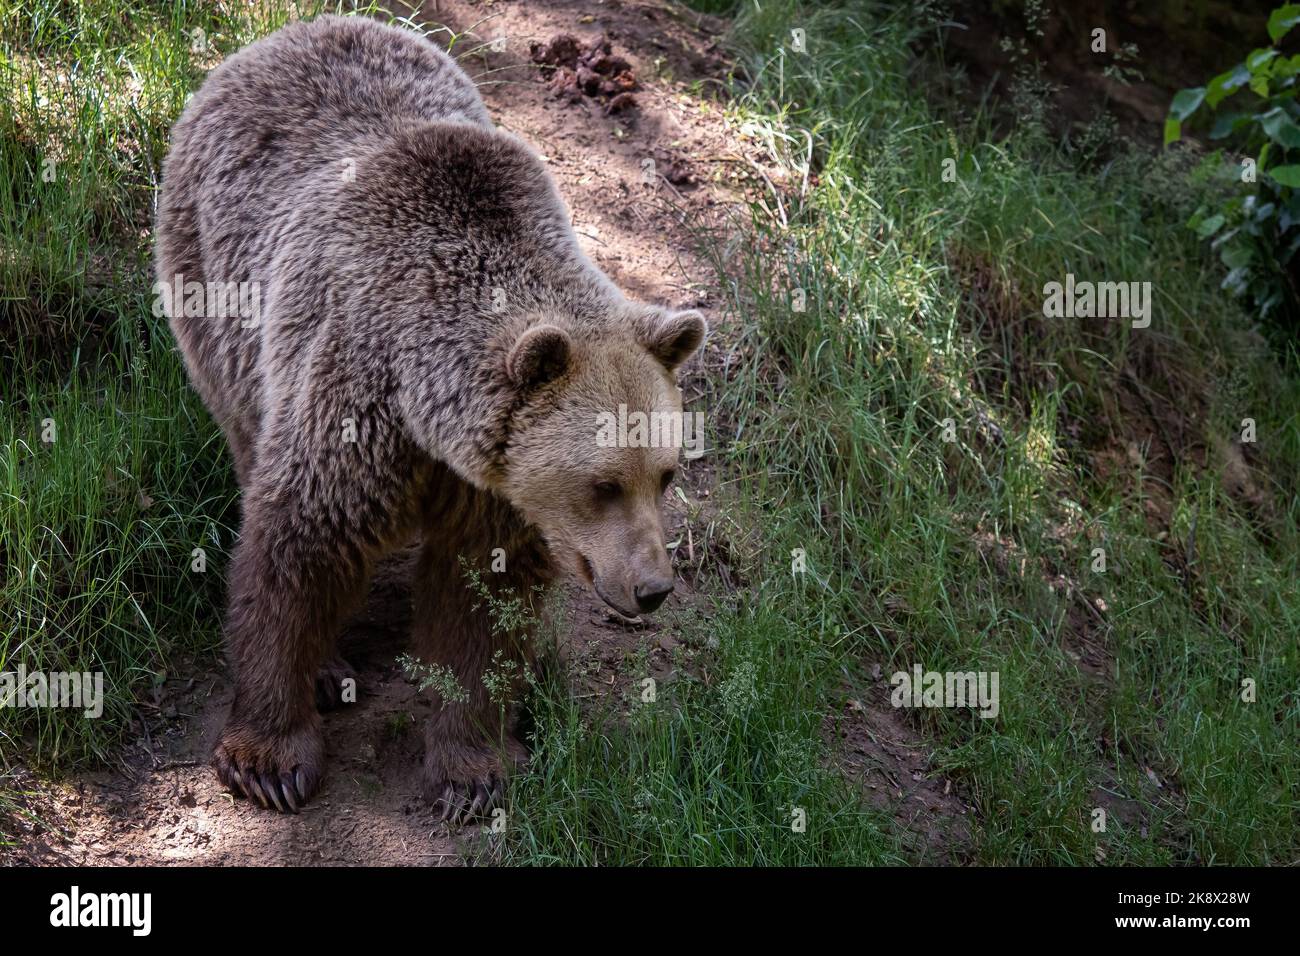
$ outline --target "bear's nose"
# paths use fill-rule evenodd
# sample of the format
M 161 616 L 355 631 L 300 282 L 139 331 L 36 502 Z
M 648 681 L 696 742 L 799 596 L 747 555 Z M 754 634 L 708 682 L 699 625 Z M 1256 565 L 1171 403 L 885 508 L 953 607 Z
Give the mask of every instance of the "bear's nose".
M 656 581 L 635 585 L 634 594 L 639 610 L 643 613 L 650 613 L 657 609 L 674 589 L 674 583 L 672 579 L 661 581 Z

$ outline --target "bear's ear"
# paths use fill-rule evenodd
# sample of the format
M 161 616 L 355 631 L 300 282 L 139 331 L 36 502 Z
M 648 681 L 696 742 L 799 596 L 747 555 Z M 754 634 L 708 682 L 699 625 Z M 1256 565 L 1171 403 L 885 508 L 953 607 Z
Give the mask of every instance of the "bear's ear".
M 533 388 L 555 379 L 568 368 L 571 344 L 570 336 L 563 330 L 553 325 L 541 324 L 530 328 L 521 335 L 509 352 L 506 362 L 507 375 L 514 385 L 522 389 Z
M 707 330 L 707 325 L 702 315 L 696 309 L 671 313 L 660 310 L 655 310 L 645 315 L 639 326 L 640 340 L 649 352 L 663 364 L 668 371 L 673 371 L 700 347 L 704 340 Z

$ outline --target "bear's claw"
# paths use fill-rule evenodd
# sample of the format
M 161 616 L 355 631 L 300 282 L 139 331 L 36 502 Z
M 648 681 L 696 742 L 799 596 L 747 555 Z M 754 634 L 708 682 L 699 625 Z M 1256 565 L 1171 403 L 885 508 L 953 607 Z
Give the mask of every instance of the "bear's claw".
M 466 824 L 476 818 L 488 816 L 496 808 L 504 805 L 505 788 L 509 773 L 527 763 L 527 750 L 513 735 L 506 738 L 504 747 L 495 747 L 473 742 L 448 743 L 439 739 L 435 723 L 431 729 L 425 756 L 424 777 L 424 795 L 435 810 L 441 809 L 441 820 L 456 825 Z
M 442 804 L 443 810 L 439 820 L 455 825 L 468 823 L 474 819 L 488 814 L 503 802 L 504 789 L 502 780 L 494 777 L 486 783 L 480 781 L 472 783 L 448 783 L 434 805 Z
M 278 779 L 272 774 L 257 774 L 250 771 L 246 777 L 237 769 L 232 767 L 227 778 L 218 771 L 218 776 L 230 790 L 251 800 L 255 800 L 263 807 L 269 809 L 273 806 L 278 812 L 297 814 L 308 799 L 313 788 L 309 788 L 302 770 L 280 774 Z
M 288 770 L 280 771 L 277 765 L 282 766 L 291 760 L 276 757 L 274 748 L 263 749 L 252 747 L 242 735 L 234 735 L 220 742 L 214 751 L 212 764 L 219 782 L 233 793 L 256 802 L 266 809 L 274 809 L 282 813 L 298 813 L 303 805 L 316 793 L 321 781 L 321 773 L 307 763 L 293 761 Z M 315 748 L 315 742 L 307 739 L 291 739 L 282 751 L 294 752 L 294 745 L 308 744 L 309 750 Z

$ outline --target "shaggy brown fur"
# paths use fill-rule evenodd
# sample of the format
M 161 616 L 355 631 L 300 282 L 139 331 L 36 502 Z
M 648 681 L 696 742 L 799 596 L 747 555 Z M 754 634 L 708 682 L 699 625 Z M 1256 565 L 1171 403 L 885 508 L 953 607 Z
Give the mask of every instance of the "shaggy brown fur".
M 465 586 L 460 558 L 483 570 L 488 585 L 530 596 L 562 571 L 581 577 L 624 614 L 653 610 L 673 586 L 658 508 L 679 449 L 597 447 L 596 415 L 617 409 L 680 412 L 673 372 L 704 338 L 701 316 L 632 303 L 580 253 L 565 210 L 541 162 L 520 140 L 494 129 L 471 81 L 426 38 L 367 20 L 331 17 L 291 25 L 238 53 L 213 72 L 175 125 L 156 226 L 159 283 L 257 283 L 261 315 L 253 322 L 167 311 L 194 385 L 227 435 L 242 491 L 242 530 L 233 558 L 226 630 L 237 695 L 213 759 L 218 778 L 234 790 L 282 810 L 295 810 L 317 790 L 325 768 L 315 678 L 322 665 L 334 682 L 344 672 L 332 649 L 339 623 L 362 599 L 373 564 L 417 530 L 425 536 L 416 589 L 415 649 L 425 660 L 451 668 L 470 700 L 443 703 L 427 730 L 426 789 L 451 814 L 485 811 L 523 749 L 483 688 L 482 673 L 496 652 L 526 667 L 531 661 L 527 635 L 496 636 Z M 505 573 L 486 573 L 497 547 L 506 555 Z

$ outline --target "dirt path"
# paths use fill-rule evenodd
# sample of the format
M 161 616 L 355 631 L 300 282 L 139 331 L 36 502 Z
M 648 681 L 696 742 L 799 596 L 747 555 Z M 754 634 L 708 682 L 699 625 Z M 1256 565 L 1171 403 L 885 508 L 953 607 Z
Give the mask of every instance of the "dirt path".
M 492 7 L 444 0 L 423 20 L 447 26 L 435 38 L 454 47 L 499 125 L 523 137 L 543 154 L 567 204 L 584 250 L 632 296 L 677 307 L 699 307 L 715 330 L 703 360 L 684 384 L 688 400 L 697 397 L 699 378 L 720 368 L 728 335 L 718 312 L 713 267 L 693 254 L 693 229 L 718 227 L 735 195 L 727 187 L 738 149 L 717 105 L 700 94 L 721 80 L 727 66 L 714 45 L 724 24 L 653 2 L 603 6 L 566 2 L 496 3 Z M 140 708 L 139 736 L 121 755 L 119 767 L 52 784 L 27 773 L 18 780 L 33 819 L 21 820 L 17 853 L 8 862 L 43 864 L 338 865 L 460 865 L 469 832 L 453 832 L 438 821 L 419 795 L 420 729 L 427 706 L 397 669 L 406 605 L 396 591 L 375 590 L 366 615 L 346 631 L 340 646 L 358 671 L 359 702 L 324 717 L 329 765 L 323 792 L 296 818 L 269 813 L 222 793 L 206 763 L 229 704 L 230 686 L 221 667 L 210 665 L 183 669 Z M 923 842 L 935 847 L 934 827 L 967 811 L 942 781 L 929 778 L 920 740 L 868 694 L 827 730 L 843 742 L 845 772 L 861 780 L 872 802 L 892 804 L 901 824 L 923 831 Z M 629 679 L 622 664 L 641 646 L 649 646 L 652 673 L 668 674 L 674 637 L 653 620 L 635 631 L 613 621 L 597 600 L 576 589 L 571 596 L 571 632 L 562 653 L 579 663 L 584 682 L 607 693 Z M 635 106 L 609 113 L 602 96 L 556 95 L 529 50 L 566 32 L 584 44 L 608 36 L 613 56 L 626 58 L 636 79 Z M 693 503 L 708 499 L 712 464 L 708 456 L 686 466 L 682 484 Z M 677 553 L 681 584 L 671 602 L 690 601 L 696 555 L 689 545 Z M 669 540 L 685 536 L 686 507 L 669 517 Z

